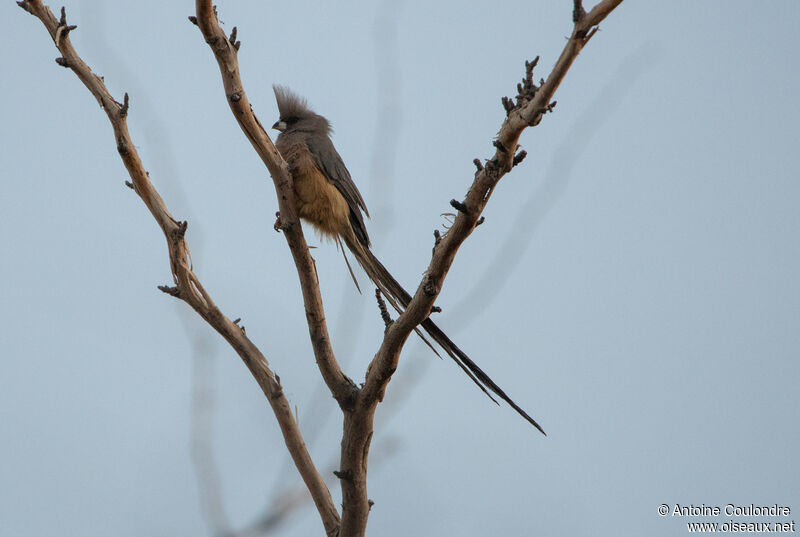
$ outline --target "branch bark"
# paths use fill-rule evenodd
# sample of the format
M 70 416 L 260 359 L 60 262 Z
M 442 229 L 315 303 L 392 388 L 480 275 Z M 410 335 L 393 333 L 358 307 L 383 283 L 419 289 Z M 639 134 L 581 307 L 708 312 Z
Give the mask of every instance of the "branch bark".
M 162 291 L 184 301 L 225 338 L 245 363 L 264 393 L 276 417 L 288 450 L 313 498 L 321 517 L 327 534 L 332 536 L 338 534 L 340 520 L 329 491 L 308 452 L 288 401 L 283 392 L 278 376 L 273 373 L 265 357 L 246 335 L 243 329 L 226 317 L 217 307 L 192 270 L 189 250 L 185 237 L 188 222 L 179 222 L 172 217 L 162 199 L 151 182 L 128 131 L 126 119 L 129 107 L 129 98 L 126 93 L 122 104 L 115 101 L 107 89 L 101 77 L 95 75 L 74 49 L 69 39 L 69 33 L 77 27 L 67 25 L 64 7 L 59 20 L 40 0 L 23 0 L 18 5 L 39 19 L 44 25 L 62 56 L 56 60 L 60 66 L 71 69 L 93 95 L 106 113 L 113 129 L 118 152 L 132 180 L 131 186 L 148 208 L 165 235 L 175 287 L 159 286 Z M 284 164 L 282 170 L 283 180 L 289 180 Z M 321 323 L 324 329 L 324 316 Z
M 366 478 L 375 411 L 398 364 L 400 352 L 412 331 L 429 316 L 458 250 L 481 220 L 480 216 L 499 180 L 526 157 L 526 152 L 516 153 L 519 138 L 524 129 L 538 124 L 544 114 L 556 106 L 550 100 L 577 56 L 596 31 L 598 24 L 623 0 L 602 0 L 587 15 L 580 0 L 574 0 L 573 32 L 547 81 L 537 88 L 532 79 L 535 62 L 526 62 L 526 77 L 519 86 L 516 105 L 504 98 L 507 115 L 495 142 L 496 152 L 484 167 L 478 162 L 478 170 L 463 202 L 451 201 L 458 213 L 452 227 L 436 244 L 431 262 L 408 308 L 387 330 L 380 349 L 368 367 L 365 384 L 360 390 L 347 378 L 350 389 L 345 400 L 337 394 L 337 377 L 342 373 L 319 366 L 344 413 L 340 468 L 335 474 L 341 481 L 343 499 L 340 537 L 364 536 L 371 503 L 367 495 Z M 219 64 L 229 104 L 241 127 L 272 174 L 278 196 L 282 225 L 300 276 L 310 330 L 318 362 L 322 357 L 335 364 L 330 353 L 316 274 L 292 202 L 291 180 L 285 165 L 247 103 L 238 73 L 236 28 L 227 40 L 219 26 L 210 0 L 197 0 L 197 21 Z
M 245 92 L 240 78 L 237 58 L 239 43 L 236 39 L 236 27 L 228 38 L 218 24 L 215 8 L 210 0 L 196 0 L 197 17 L 190 20 L 197 24 L 214 54 L 219 66 L 227 101 L 240 127 L 264 163 L 273 179 L 279 204 L 281 228 L 284 233 L 296 266 L 303 296 L 310 337 L 318 366 L 325 381 L 334 397 L 342 408 L 350 407 L 355 397 L 356 387 L 354 382 L 342 372 L 331 347 L 314 261 L 309 252 L 294 206 L 292 184 L 287 165 L 277 150 L 253 111 Z
M 345 424 L 352 435 L 342 439 L 342 467 L 353 473 L 354 479 L 347 488 L 350 494 L 343 496 L 342 535 L 363 535 L 370 504 L 366 492 L 366 473 L 369 444 L 373 433 L 374 413 L 398 364 L 401 350 L 413 330 L 429 316 L 458 250 L 465 240 L 482 221 L 481 215 L 494 189 L 502 177 L 525 158 L 526 152 L 516 152 L 520 135 L 526 128 L 538 125 L 543 115 L 555 106 L 552 97 L 580 52 L 597 30 L 597 25 L 620 4 L 623 0 L 602 0 L 588 14 L 584 11 L 581 0 L 574 0 L 573 31 L 549 77 L 537 88 L 532 77 L 537 60 L 526 62 L 526 75 L 519 87 L 515 106 L 507 99 L 503 99 L 507 114 L 494 144 L 496 151 L 484 167 L 476 160 L 477 172 L 463 202 L 452 200 L 451 204 L 457 211 L 456 219 L 445 235 L 437 239 L 431 261 L 409 306 L 387 330 L 382 345 L 368 368 L 365 384 L 359 395 L 357 405 L 358 413 L 345 418 Z
M 476 159 L 477 172 L 463 202 L 450 201 L 458 213 L 451 228 L 436 242 L 431 262 L 407 310 L 389 327 L 381 347 L 370 365 L 361 397 L 367 405 L 374 404 L 381 399 L 386 386 L 397 366 L 401 349 L 413 329 L 429 315 L 459 248 L 480 222 L 481 214 L 499 180 L 525 157 L 525 152 L 516 153 L 520 136 L 526 128 L 538 125 L 543 115 L 553 109 L 555 102 L 551 102 L 552 97 L 579 53 L 594 34 L 598 25 L 623 0 L 602 0 L 587 14 L 583 9 L 580 0 L 574 0 L 573 32 L 547 80 L 537 87 L 532 81 L 533 69 L 539 59 L 526 63 L 526 77 L 518 87 L 517 105 L 504 97 L 507 114 L 494 143 L 495 153 L 484 166 Z
M 341 520 L 325 484 L 311 460 L 278 379 L 264 357 L 240 327 L 223 315 L 192 271 L 188 246 L 184 237 L 188 223 L 175 220 L 151 183 L 127 131 L 128 94 L 120 104 L 111 97 L 101 78 L 95 75 L 76 53 L 67 36 L 76 27 L 67 25 L 63 7 L 59 21 L 40 0 L 23 0 L 18 4 L 42 21 L 62 55 L 56 62 L 73 70 L 105 110 L 114 131 L 118 151 L 132 179 L 131 186 L 142 199 L 166 236 L 175 287 L 160 286 L 161 290 L 186 302 L 226 339 L 238 353 L 260 385 L 274 411 L 290 453 L 315 502 L 328 536 L 364 536 L 371 503 L 367 496 L 366 478 L 375 411 L 398 364 L 400 352 L 412 331 L 429 316 L 460 246 L 482 220 L 481 214 L 499 180 L 525 157 L 525 151 L 517 152 L 519 137 L 526 128 L 534 126 L 555 106 L 552 97 L 575 59 L 597 30 L 597 26 L 623 0 L 602 0 L 587 14 L 580 0 L 574 0 L 573 32 L 547 80 L 537 86 L 532 79 L 536 61 L 526 63 L 526 73 L 515 100 L 503 99 L 506 116 L 496 139 L 494 155 L 483 166 L 476 158 L 477 173 L 463 201 L 451 201 L 458 214 L 445 236 L 437 237 L 431 262 L 407 310 L 387 328 L 381 347 L 369 367 L 361 390 L 342 371 L 332 352 L 315 267 L 294 208 L 291 178 L 286 165 L 251 108 L 240 79 L 237 56 L 239 48 L 235 27 L 229 38 L 223 33 L 210 0 L 196 0 L 197 16 L 190 19 L 197 24 L 217 59 L 228 104 L 238 123 L 271 174 L 277 192 L 282 228 L 298 271 L 313 350 L 321 374 L 344 413 L 340 468 L 336 473 L 342 486 L 343 504 Z

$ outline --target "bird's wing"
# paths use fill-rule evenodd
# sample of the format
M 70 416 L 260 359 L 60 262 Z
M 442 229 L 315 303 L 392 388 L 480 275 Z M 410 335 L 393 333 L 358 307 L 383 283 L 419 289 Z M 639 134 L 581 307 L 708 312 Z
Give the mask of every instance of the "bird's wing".
M 344 163 L 327 134 L 307 136 L 306 143 L 313 157 L 314 162 L 317 167 L 342 195 L 350 208 L 350 220 L 354 233 L 362 244 L 368 247 L 370 243 L 363 217 L 361 210 L 369 216 L 365 203 L 361 195 Z

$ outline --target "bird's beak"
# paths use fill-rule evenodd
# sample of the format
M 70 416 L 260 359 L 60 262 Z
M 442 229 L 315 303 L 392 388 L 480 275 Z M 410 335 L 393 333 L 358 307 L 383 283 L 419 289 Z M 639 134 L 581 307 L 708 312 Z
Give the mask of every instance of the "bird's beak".
M 272 128 L 281 132 L 285 131 L 287 126 L 285 122 L 279 120 L 273 124 Z

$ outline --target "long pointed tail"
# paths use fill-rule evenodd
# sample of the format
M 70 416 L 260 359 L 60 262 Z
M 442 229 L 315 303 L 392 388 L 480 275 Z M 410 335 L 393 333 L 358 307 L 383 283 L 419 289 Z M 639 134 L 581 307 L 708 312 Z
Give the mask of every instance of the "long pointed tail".
M 428 317 L 421 325 L 427 334 L 440 346 L 489 398 L 496 402 L 487 389 L 499 397 L 507 403 L 518 413 L 541 432 L 546 434 L 539 424 L 520 407 L 471 359 Z M 403 312 L 411 301 L 411 297 L 380 262 L 368 248 L 352 238 L 342 237 L 371 280 L 377 285 L 381 292 L 398 312 Z

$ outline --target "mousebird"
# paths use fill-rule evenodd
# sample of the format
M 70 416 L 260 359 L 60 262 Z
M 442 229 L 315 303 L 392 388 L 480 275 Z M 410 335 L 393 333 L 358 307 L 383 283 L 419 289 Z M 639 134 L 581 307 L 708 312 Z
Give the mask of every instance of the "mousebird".
M 313 112 L 305 100 L 284 87 L 273 85 L 280 117 L 272 127 L 280 132 L 274 144 L 288 165 L 292 176 L 295 204 L 298 215 L 313 226 L 322 235 L 347 246 L 370 279 L 398 312 L 404 312 L 412 298 L 372 253 L 363 215 L 369 216 L 365 203 L 348 170 L 330 139 L 331 126 L 326 118 Z M 429 318 L 421 323 L 422 328 L 494 402 L 489 390 L 505 401 L 532 425 L 545 434 L 540 425 L 520 407 Z

